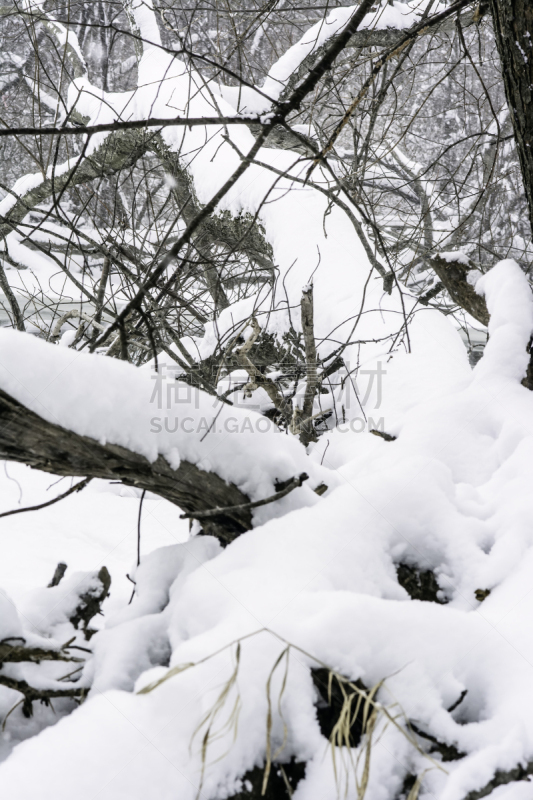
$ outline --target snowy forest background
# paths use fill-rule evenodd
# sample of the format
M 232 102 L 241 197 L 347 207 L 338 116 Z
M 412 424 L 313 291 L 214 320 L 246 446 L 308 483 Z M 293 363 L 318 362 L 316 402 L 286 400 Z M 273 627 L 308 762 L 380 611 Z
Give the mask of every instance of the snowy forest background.
M 0 788 L 9 800 L 147 800 L 283 800 L 504 800 L 530 800 L 533 790 L 533 466 L 533 296 L 531 290 L 533 203 L 533 7 L 525 0 L 363 1 L 354 6 L 299 0 L 101 0 L 81 2 L 18 0 L 0 7 Z

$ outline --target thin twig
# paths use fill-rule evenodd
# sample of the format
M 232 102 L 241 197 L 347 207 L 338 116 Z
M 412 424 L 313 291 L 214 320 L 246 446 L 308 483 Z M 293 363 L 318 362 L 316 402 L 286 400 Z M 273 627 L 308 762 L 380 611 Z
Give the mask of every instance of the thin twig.
M 142 492 L 140 500 L 138 516 L 137 533 L 137 566 L 141 565 L 140 564 L 140 558 L 141 536 L 141 519 L 143 503 L 146 493 L 146 488 Z
M 91 480 L 92 480 L 89 476 L 62 494 L 51 500 L 44 503 L 33 506 L 0 513 L 0 517 L 4 517 L 29 511 L 39 510 L 48 506 L 50 506 L 74 493 L 82 490 Z
M 273 495 L 258 501 L 227 507 L 210 509 L 205 511 L 197 511 L 180 515 L 181 519 L 207 519 L 215 517 L 221 514 L 238 512 L 263 506 L 279 500 L 297 488 L 302 486 L 302 483 L 310 477 L 306 473 L 302 473 L 297 477 L 293 478 L 281 491 L 277 492 Z
M 140 558 L 141 536 L 141 523 L 142 509 L 144 498 L 145 498 L 146 490 L 143 490 L 141 495 L 139 507 L 137 526 L 137 568 L 140 564 Z M 136 588 L 136 582 L 128 575 L 125 576 L 134 584 L 134 586 L 128 605 L 130 605 L 134 599 Z

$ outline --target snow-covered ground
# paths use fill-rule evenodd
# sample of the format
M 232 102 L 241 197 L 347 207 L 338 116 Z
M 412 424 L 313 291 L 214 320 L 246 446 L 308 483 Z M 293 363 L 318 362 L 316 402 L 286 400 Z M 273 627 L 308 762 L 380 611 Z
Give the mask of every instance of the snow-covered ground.
M 389 420 L 396 442 L 342 430 L 324 436 L 307 460 L 331 476 L 333 489 L 311 506 L 308 502 L 238 538 L 223 551 L 212 537 L 195 537 L 180 545 L 186 533 L 175 509 L 150 498 L 143 521 L 143 553 L 134 602 L 126 606 L 129 586 L 122 576 L 135 562 L 138 498 L 116 495 L 105 486 L 81 494 L 32 521 L 31 514 L 5 519 L 10 560 L 0 575 L 25 619 L 35 623 L 36 595 L 25 591 L 47 582 L 59 558 L 84 571 L 109 565 L 116 587 L 106 610 L 106 628 L 92 639 L 95 653 L 84 678 L 93 681 L 92 692 L 80 708 L 16 747 L 0 767 L 0 782 L 11 799 L 33 798 L 38 773 L 39 798 L 59 800 L 82 800 L 151 797 L 167 799 L 221 798 L 240 789 L 239 776 L 264 761 L 270 692 L 272 750 L 308 763 L 294 800 L 333 800 L 339 793 L 330 749 L 317 724 L 310 668 L 322 663 L 371 687 L 383 680 L 366 800 L 391 800 L 399 795 L 406 774 L 422 776 L 422 797 L 458 800 L 487 785 L 497 769 L 504 772 L 533 761 L 533 638 L 531 634 L 533 557 L 532 492 L 533 395 L 519 384 L 527 362 L 526 346 L 533 327 L 533 304 L 525 278 L 514 262 L 502 262 L 480 281 L 491 314 L 490 339 L 482 359 L 473 371 L 457 356 L 448 369 L 448 386 L 436 397 L 404 400 Z M 397 563 L 435 572 L 445 604 L 412 600 L 396 580 Z M 9 465 L 5 506 L 18 502 L 17 477 L 27 503 L 42 499 L 50 479 Z M 427 757 L 427 739 L 415 747 L 406 720 L 463 754 L 443 764 L 438 754 Z M 493 793 L 494 800 L 524 800 L 532 784 L 514 783 Z M 347 782 L 347 797 L 355 799 L 354 772 L 345 755 L 336 765 Z M 210 720 L 213 724 L 203 776 L 201 739 Z M 14 712 L 5 733 L 23 731 L 21 716 Z M 168 647 L 171 668 L 151 666 Z M 28 338 L 39 359 L 42 347 L 60 350 Z M 28 581 L 21 567 L 30 558 Z M 58 400 L 55 412 L 69 416 Z M 238 726 L 230 724 L 237 708 Z M 361 779 L 362 760 L 355 771 Z
M 83 578 L 80 573 L 95 573 L 104 565 L 109 571 L 112 579 L 110 596 L 103 603 L 104 616 L 91 621 L 92 627 L 100 628 L 107 617 L 128 603 L 134 586 L 125 575 L 133 574 L 136 566 L 138 540 L 139 492 L 132 488 L 96 480 L 83 491 L 45 509 L 0 518 L 0 593 L 3 623 L 7 609 L 15 609 L 25 634 L 45 631 L 49 637 L 58 603 L 42 604 L 42 589 L 48 585 L 59 562 L 67 564 L 64 586 L 69 577 L 74 576 L 73 598 Z M 45 502 L 63 492 L 75 482 L 70 479 L 59 479 L 19 464 L 2 462 L 0 466 L 0 513 Z M 148 494 L 143 501 L 141 523 L 141 559 L 152 550 L 185 541 L 189 535 L 189 523 L 179 518 L 180 510 L 161 498 Z M 17 741 L 36 734 L 45 725 L 53 724 L 62 714 L 72 711 L 72 702 L 59 700 L 51 710 L 35 703 L 33 719 L 27 720 L 15 711 L 0 733 L 0 760 L 6 758 Z M 7 714 L 21 695 L 2 687 L 0 691 L 0 729 Z M 64 664 L 59 673 L 66 674 L 71 670 Z M 31 673 L 24 676 L 32 681 Z M 71 637 L 66 634 L 62 643 Z M 0 621 L 0 631 L 5 629 Z
M 130 597 L 132 585 L 125 576 L 135 567 L 137 556 L 137 529 L 140 493 L 132 488 L 96 480 L 80 493 L 75 494 L 56 504 L 42 510 L 0 518 L 0 535 L 2 542 L 2 557 L 0 561 L 0 585 L 20 608 L 28 591 L 49 584 L 58 561 L 68 564 L 69 571 L 95 571 L 105 564 L 113 578 L 111 597 L 106 602 L 106 613 L 121 605 Z M 77 479 L 60 479 L 19 464 L 2 462 L 0 466 L 0 513 L 45 502 L 69 488 Z M 158 548 L 184 541 L 189 535 L 188 522 L 180 519 L 180 510 L 161 498 L 148 494 L 143 503 L 141 526 L 141 555 Z

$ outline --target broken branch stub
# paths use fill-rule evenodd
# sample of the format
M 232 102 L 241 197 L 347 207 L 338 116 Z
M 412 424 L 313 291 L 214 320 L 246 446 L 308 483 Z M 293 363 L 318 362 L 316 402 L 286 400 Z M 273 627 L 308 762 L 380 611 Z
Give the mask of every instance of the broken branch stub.
M 90 620 L 98 614 L 101 614 L 101 605 L 108 595 L 111 582 L 111 577 L 106 567 L 104 565 L 95 576 L 93 583 L 87 590 L 87 591 L 79 596 L 80 602 L 70 620 L 74 627 L 78 630 L 80 623 L 86 640 L 90 639 L 97 631 L 89 627 Z
M 446 259 L 438 254 L 428 259 L 431 266 L 448 292 L 452 300 L 470 314 L 479 322 L 484 325 L 488 325 L 490 316 L 484 298 L 476 292 L 474 287 L 468 280 L 468 273 L 474 268 L 469 264 L 465 264 L 461 259 L 452 259 L 449 255 Z

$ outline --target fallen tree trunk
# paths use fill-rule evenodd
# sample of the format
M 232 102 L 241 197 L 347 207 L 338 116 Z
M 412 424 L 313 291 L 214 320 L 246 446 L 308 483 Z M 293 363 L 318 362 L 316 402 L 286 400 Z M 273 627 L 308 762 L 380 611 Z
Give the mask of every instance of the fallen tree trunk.
M 216 536 L 225 544 L 252 527 L 250 508 L 232 509 L 249 503 L 249 498 L 234 485 L 225 481 L 215 473 L 202 470 L 190 462 L 182 460 L 178 469 L 174 470 L 161 455 L 152 464 L 143 456 L 117 445 L 100 443 L 88 437 L 79 435 L 47 421 L 28 409 L 5 392 L 0 389 L 0 458 L 26 464 L 33 468 L 63 476 L 82 476 L 120 481 L 124 484 L 152 492 L 168 500 L 193 516 L 195 512 L 221 508 L 221 513 L 206 519 L 202 524 L 205 532 Z

